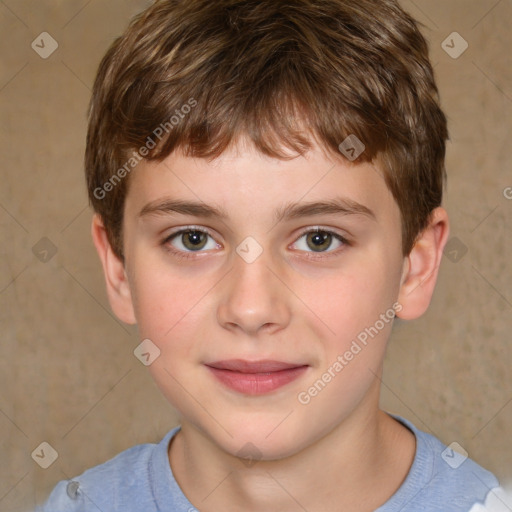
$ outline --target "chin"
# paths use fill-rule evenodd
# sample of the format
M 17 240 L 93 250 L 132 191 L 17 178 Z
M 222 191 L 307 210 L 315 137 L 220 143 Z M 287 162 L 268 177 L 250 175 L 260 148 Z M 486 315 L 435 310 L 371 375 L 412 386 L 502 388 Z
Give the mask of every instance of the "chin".
M 306 443 L 304 437 L 304 430 L 300 429 L 301 437 L 293 424 L 291 418 L 283 420 L 282 415 L 277 422 L 274 418 L 267 420 L 260 420 L 251 421 L 246 418 L 234 424 L 225 427 L 232 437 L 223 430 L 216 429 L 212 436 L 215 443 L 228 453 L 236 457 L 267 461 L 284 459 L 300 451 Z

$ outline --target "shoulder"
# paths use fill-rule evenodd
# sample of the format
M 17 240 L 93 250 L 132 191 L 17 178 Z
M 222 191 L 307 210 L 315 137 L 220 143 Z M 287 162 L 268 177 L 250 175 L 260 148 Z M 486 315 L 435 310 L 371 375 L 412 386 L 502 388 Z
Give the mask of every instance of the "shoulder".
M 453 443 L 447 446 L 434 436 L 418 429 L 408 421 L 395 416 L 395 418 L 415 433 L 417 445 L 415 459 L 406 479 L 397 492 L 386 505 L 379 509 L 379 512 L 390 512 L 401 507 L 405 510 L 421 510 L 425 512 L 443 512 L 447 510 L 454 512 L 469 512 L 473 506 L 484 503 L 490 492 L 499 488 L 499 483 L 495 476 L 472 460 L 460 445 Z
M 156 509 L 154 501 L 152 486 L 152 472 L 151 461 L 157 448 L 167 444 L 177 429 L 172 429 L 159 444 L 150 443 L 138 445 L 125 450 L 106 462 L 87 470 L 80 475 L 68 480 L 61 481 L 56 485 L 45 504 L 35 512 L 85 512 L 101 510 L 144 510 L 148 512 Z

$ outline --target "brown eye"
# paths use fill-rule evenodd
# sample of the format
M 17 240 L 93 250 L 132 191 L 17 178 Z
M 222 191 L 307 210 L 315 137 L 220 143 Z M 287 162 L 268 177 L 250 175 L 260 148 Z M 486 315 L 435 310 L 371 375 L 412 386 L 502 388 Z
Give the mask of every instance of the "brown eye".
M 184 246 L 188 249 L 193 251 L 202 249 L 206 245 L 208 234 L 200 231 L 187 231 L 181 234 L 181 240 Z
M 334 253 L 336 249 L 346 245 L 350 245 L 348 241 L 342 236 L 332 231 L 317 228 L 304 232 L 297 240 L 294 244 L 294 248 L 307 253 L 325 253 L 327 254 Z
M 164 240 L 164 245 L 170 246 L 178 252 L 185 253 L 198 252 L 204 249 L 214 249 L 218 248 L 218 245 L 209 233 L 202 230 L 189 228 L 191 229 L 183 229 L 171 235 Z
M 332 234 L 327 232 L 321 231 L 307 233 L 306 242 L 309 248 L 316 252 L 322 252 L 330 247 L 331 243 L 332 245 L 333 238 Z

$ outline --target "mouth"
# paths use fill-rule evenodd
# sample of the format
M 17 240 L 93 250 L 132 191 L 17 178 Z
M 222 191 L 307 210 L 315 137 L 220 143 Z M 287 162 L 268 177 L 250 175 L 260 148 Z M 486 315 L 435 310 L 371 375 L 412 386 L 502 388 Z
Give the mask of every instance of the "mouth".
M 284 386 L 295 380 L 305 373 L 309 366 L 305 364 L 284 362 L 271 360 L 249 361 L 238 359 L 212 362 L 204 364 L 218 381 L 229 388 L 240 393 L 250 395 L 260 395 L 268 393 Z

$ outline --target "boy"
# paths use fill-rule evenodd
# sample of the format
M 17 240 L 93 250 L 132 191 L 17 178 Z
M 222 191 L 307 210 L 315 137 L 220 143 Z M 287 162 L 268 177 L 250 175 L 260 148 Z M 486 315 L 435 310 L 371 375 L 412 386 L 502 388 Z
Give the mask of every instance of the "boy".
M 407 320 L 421 316 L 429 306 L 449 229 L 446 211 L 441 207 L 447 122 L 440 108 L 426 43 L 413 20 L 392 0 L 160 0 L 138 16 L 102 59 L 91 103 L 85 162 L 89 195 L 95 211 L 91 232 L 102 263 L 111 307 L 122 321 L 138 325 L 142 353 L 158 386 L 180 414 L 180 426 L 170 431 L 160 443 L 135 447 L 69 481 L 59 482 L 43 511 L 309 511 L 468 511 L 480 506 L 498 486 L 497 478 L 470 460 L 466 460 L 406 420 L 380 411 L 378 404 L 384 354 L 395 316 Z

